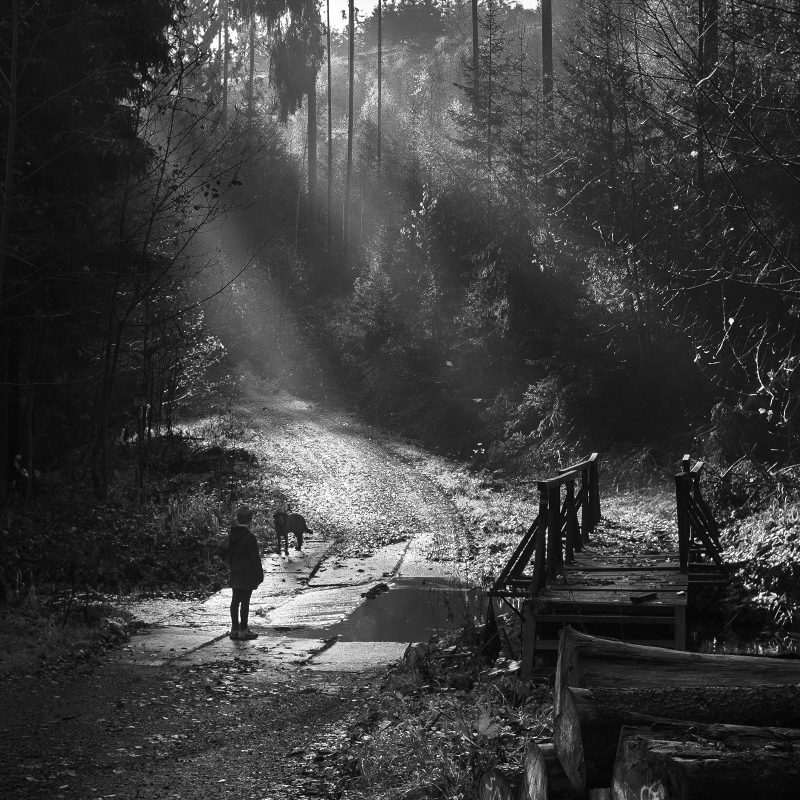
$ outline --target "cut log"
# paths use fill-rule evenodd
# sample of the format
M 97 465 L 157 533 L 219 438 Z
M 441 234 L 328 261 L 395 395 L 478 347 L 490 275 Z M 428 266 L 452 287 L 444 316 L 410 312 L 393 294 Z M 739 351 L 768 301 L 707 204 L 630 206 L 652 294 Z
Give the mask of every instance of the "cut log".
M 567 777 L 560 763 L 553 742 L 540 742 L 530 741 L 526 748 L 523 759 L 523 767 L 521 800 L 548 800 L 548 798 L 560 798 L 560 800 L 577 800 L 587 797 L 585 793 L 576 791 Z
M 523 776 L 521 800 L 545 800 L 549 797 L 548 788 L 549 784 L 545 760 L 540 747 L 534 741 L 530 741 L 526 747 L 523 759 Z
M 591 636 L 574 630 L 571 626 L 565 626 L 561 634 L 556 672 L 554 702 L 556 716 L 559 712 L 563 686 L 592 687 L 650 687 L 744 686 L 800 684 L 800 660 L 780 659 L 766 657 L 692 653 L 651 646 L 635 645 L 612 639 Z
M 796 800 L 800 791 L 800 730 L 719 725 L 703 725 L 666 721 L 644 726 L 624 727 L 621 732 L 612 783 L 612 800 L 640 800 L 645 797 L 666 800 L 750 800 L 754 798 L 769 798 L 773 800 Z
M 712 723 L 800 728 L 800 684 L 749 686 L 659 687 L 621 688 L 600 687 L 589 689 L 563 687 L 565 692 L 570 690 L 578 707 L 580 718 L 591 716 L 612 720 L 622 720 L 628 712 L 649 716 Z
M 554 740 L 559 759 L 567 776 L 577 790 L 610 785 L 619 732 L 625 724 L 644 724 L 657 718 L 666 718 L 704 723 L 727 723 L 750 726 L 781 725 L 788 727 L 800 727 L 800 687 L 793 685 L 782 686 L 677 688 L 661 689 L 595 689 L 563 688 L 560 706 L 561 710 L 554 723 Z
M 513 796 L 511 788 L 502 773 L 494 767 L 485 771 L 481 776 L 478 788 L 478 796 L 479 800 L 512 800 Z

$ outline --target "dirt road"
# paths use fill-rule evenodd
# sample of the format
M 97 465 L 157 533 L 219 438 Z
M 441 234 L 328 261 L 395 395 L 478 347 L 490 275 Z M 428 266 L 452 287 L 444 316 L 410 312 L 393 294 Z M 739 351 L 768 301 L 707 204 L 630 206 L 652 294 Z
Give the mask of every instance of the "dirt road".
M 327 763 L 348 722 L 369 717 L 370 703 L 382 667 L 398 658 L 415 634 L 405 627 L 407 618 L 417 622 L 446 595 L 449 600 L 461 594 L 453 585 L 461 572 L 453 559 L 461 529 L 454 507 L 419 468 L 426 454 L 381 435 L 344 414 L 329 412 L 251 381 L 234 413 L 243 425 L 243 445 L 257 452 L 265 490 L 283 495 L 292 507 L 304 513 L 314 533 L 303 553 L 287 559 L 265 554 L 266 581 L 254 598 L 251 621 L 261 637 L 253 642 L 233 642 L 226 638 L 228 594 L 225 590 L 203 602 L 150 603 L 137 609 L 149 626 L 127 644 L 75 673 L 17 677 L 0 688 L 0 784 L 3 798 L 235 798 L 250 800 L 329 796 L 345 763 Z M 371 618 L 348 632 L 348 620 L 366 607 Z M 269 525 L 272 508 L 257 508 L 256 524 Z M 383 584 L 390 588 L 373 599 L 362 596 Z M 431 625 L 447 616 L 437 605 Z M 403 597 L 403 618 L 395 598 Z

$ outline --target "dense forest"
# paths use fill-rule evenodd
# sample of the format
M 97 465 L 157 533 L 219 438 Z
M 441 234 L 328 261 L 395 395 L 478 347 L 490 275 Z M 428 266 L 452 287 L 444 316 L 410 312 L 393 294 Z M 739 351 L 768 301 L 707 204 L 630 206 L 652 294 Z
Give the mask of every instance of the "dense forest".
M 124 480 L 120 451 L 132 452 L 133 490 L 145 490 L 158 443 L 174 437 L 179 416 L 232 389 L 235 364 L 274 378 L 295 392 L 324 397 L 333 385 L 378 420 L 483 467 L 537 471 L 592 449 L 613 453 L 633 477 L 648 480 L 688 449 L 716 466 L 718 500 L 756 512 L 772 501 L 788 527 L 798 476 L 800 261 L 800 12 L 795 1 L 572 0 L 530 8 L 497 0 L 402 0 L 349 12 L 345 27 L 335 30 L 329 7 L 314 0 L 10 0 L 0 13 L 0 65 L 3 190 L 0 229 L 0 500 L 8 516 L 58 490 L 112 499 Z

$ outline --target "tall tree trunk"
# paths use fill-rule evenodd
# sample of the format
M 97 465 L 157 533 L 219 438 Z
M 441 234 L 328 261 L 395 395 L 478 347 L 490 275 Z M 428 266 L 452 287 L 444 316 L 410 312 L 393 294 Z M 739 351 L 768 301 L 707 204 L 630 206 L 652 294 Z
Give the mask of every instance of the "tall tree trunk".
M 326 0 L 327 44 L 327 166 L 327 233 L 328 245 L 330 249 L 332 237 L 332 196 L 333 162 L 332 125 L 332 98 L 331 75 L 331 39 L 330 16 L 330 0 Z
M 17 64 L 19 52 L 19 0 L 12 0 L 11 13 L 12 41 L 8 79 L 8 113 L 6 155 L 4 169 L 3 196 L 2 209 L 0 213 L 0 506 L 7 501 L 9 457 L 9 405 L 10 395 L 8 377 L 9 327 L 4 321 L 6 314 L 3 307 L 4 285 L 8 251 L 13 184 L 13 170 L 15 155 L 17 116 Z
M 494 10 L 492 7 L 492 0 L 487 0 L 488 9 L 487 12 L 489 20 L 488 33 L 488 57 L 487 116 L 487 164 L 489 181 L 491 182 L 492 172 L 492 112 L 493 90 L 492 82 L 493 78 L 493 49 Z M 491 192 L 489 196 L 491 199 Z
M 709 76 L 718 62 L 718 0 L 701 0 L 701 31 L 702 45 L 701 49 L 703 61 L 703 77 Z
M 471 13 L 472 11 L 472 55 L 474 104 L 477 111 L 479 101 L 479 52 L 478 15 L 478 0 L 472 0 Z
M 316 84 L 317 66 L 316 59 L 312 59 L 307 98 L 308 181 L 309 224 L 312 240 L 315 239 L 317 220 L 318 147 L 317 142 L 317 97 Z
M 0 319 L 0 507 L 6 504 L 8 496 L 10 448 L 9 435 L 10 400 L 9 381 L 9 341 L 8 326 Z
M 701 223 L 705 229 L 709 219 L 708 210 L 706 164 L 707 149 L 709 145 L 712 110 L 708 98 L 709 88 L 706 84 L 706 80 L 714 70 L 718 57 L 718 0 L 698 0 L 698 65 L 699 69 L 698 92 L 696 97 L 697 109 L 697 146 L 696 173 L 697 189 L 701 196 Z
M 109 300 L 107 319 L 106 341 L 104 347 L 102 371 L 98 387 L 96 417 L 97 430 L 91 456 L 91 472 L 95 497 L 103 501 L 108 495 L 108 457 L 109 419 L 112 388 L 122 333 L 123 324 L 116 316 L 116 296 L 119 285 L 119 276 L 117 274 Z
M 542 60 L 543 94 L 548 112 L 552 110 L 553 76 L 552 33 L 552 0 L 541 0 L 542 34 Z
M 22 465 L 28 476 L 24 484 L 24 503 L 27 508 L 32 497 L 34 486 L 34 424 L 35 392 L 43 352 L 46 333 L 46 320 L 38 314 L 32 326 L 32 334 L 26 343 L 29 351 L 27 368 L 24 383 L 24 388 L 21 392 L 20 398 L 19 431 L 19 452 L 22 457 Z
M 255 36 L 256 16 L 254 10 L 251 14 L 249 37 L 249 68 L 248 91 L 248 125 L 252 127 L 255 118 L 254 101 L 254 82 L 255 60 Z
M 347 158 L 344 209 L 344 242 L 345 256 L 348 252 L 350 229 L 350 213 L 352 170 L 353 136 L 354 124 L 353 114 L 354 88 L 354 0 L 349 0 L 348 4 L 349 18 L 349 34 L 348 119 Z
M 221 0 L 222 4 L 223 51 L 222 56 L 223 84 L 222 113 L 222 122 L 223 126 L 227 125 L 228 89 L 228 77 L 229 35 L 228 0 Z
M 17 63 L 19 52 L 19 0 L 12 0 L 12 45 L 10 57 L 9 75 L 7 79 L 8 87 L 8 115 L 6 155 L 4 169 L 3 198 L 2 209 L 0 213 L 0 313 L 2 313 L 2 308 L 5 273 L 7 259 L 13 184 L 13 169 L 15 154 L 15 147 L 17 120 Z
M 377 163 L 379 174 L 381 170 L 382 152 L 382 0 L 378 0 L 378 60 L 377 71 L 378 93 L 377 124 Z

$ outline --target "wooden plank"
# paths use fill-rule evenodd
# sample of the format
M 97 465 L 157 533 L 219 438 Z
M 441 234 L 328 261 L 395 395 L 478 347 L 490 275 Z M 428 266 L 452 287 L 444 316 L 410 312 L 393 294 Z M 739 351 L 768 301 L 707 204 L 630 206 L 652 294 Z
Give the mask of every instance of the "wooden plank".
M 595 452 L 588 458 L 582 461 L 569 466 L 557 469 L 557 473 L 564 473 L 578 471 L 589 467 L 594 462 L 595 462 L 599 454 Z
M 568 622 L 582 622 L 588 624 L 606 624 L 627 623 L 641 625 L 675 625 L 675 618 L 673 614 L 657 616 L 653 615 L 594 614 L 564 613 L 566 614 L 548 613 L 544 614 L 535 613 L 537 623 Z
M 686 585 L 666 585 L 656 582 L 627 582 L 621 581 L 614 584 L 588 584 L 560 585 L 553 587 L 553 591 L 557 591 L 562 594 L 573 593 L 582 597 L 587 592 L 606 591 L 628 593 L 653 592 L 668 594 L 676 594 L 686 591 Z
M 522 677 L 527 677 L 532 674 L 535 663 L 535 657 L 537 625 L 536 617 L 534 611 L 534 602 L 528 599 L 523 608 L 523 616 L 521 636 L 522 642 L 521 673 Z
M 617 556 L 610 554 L 601 558 L 597 556 L 587 557 L 586 551 L 575 554 L 575 562 L 569 569 L 595 569 L 599 570 L 608 569 L 666 569 L 678 571 L 680 567 L 677 556 L 673 558 L 672 554 L 667 553 L 662 556 Z
M 675 587 L 664 587 L 660 585 L 633 584 L 623 585 L 610 586 L 572 586 L 564 587 L 560 593 L 551 595 L 545 595 L 546 599 L 553 599 L 567 597 L 574 597 L 575 602 L 586 602 L 587 593 L 607 592 L 616 598 L 619 595 L 628 595 L 643 592 L 650 593 L 654 592 L 658 595 L 657 599 L 665 599 L 682 597 L 686 590 Z
M 579 471 L 570 471 L 548 478 L 542 479 L 537 481 L 537 485 L 540 491 L 546 491 L 554 487 L 560 486 L 571 480 L 577 480 L 580 476 Z
M 672 638 L 664 639 L 642 638 L 642 639 L 632 637 L 631 642 L 641 646 L 656 647 L 664 649 L 673 649 L 674 641 Z M 537 640 L 536 647 L 537 651 L 558 651 L 559 643 L 559 638 L 545 638 L 540 634 Z
M 677 571 L 643 570 L 634 571 L 616 570 L 591 571 L 585 570 L 569 570 L 563 573 L 563 578 L 569 582 L 574 582 L 580 580 L 604 581 L 609 582 L 616 579 L 640 581 L 646 580 L 670 582 L 669 581 L 687 583 L 688 575 Z
M 556 589 L 607 588 L 624 587 L 633 588 L 642 587 L 642 589 L 663 588 L 667 590 L 681 590 L 687 587 L 689 581 L 669 580 L 664 580 L 650 576 L 627 576 L 621 575 L 612 580 L 602 580 L 578 579 L 555 583 L 552 587 Z
M 636 554 L 626 553 L 596 549 L 586 551 L 583 557 L 620 559 L 634 559 L 638 560 L 647 559 L 657 559 L 661 560 L 670 558 L 677 559 L 678 555 L 678 551 L 669 550 L 665 550 L 654 553 L 646 553 L 644 552 Z
M 540 599 L 555 604 L 577 604 L 582 605 L 607 604 L 611 606 L 617 606 L 622 604 L 631 605 L 627 595 L 628 591 L 595 591 L 587 590 L 578 596 L 572 596 L 568 594 L 558 594 L 548 591 L 547 595 L 540 595 Z M 687 605 L 686 595 L 680 595 L 675 592 L 662 593 L 658 600 L 650 601 L 649 605 L 683 606 Z
M 686 633 L 686 607 L 676 607 L 675 612 L 675 638 L 674 643 L 675 649 L 685 651 L 687 638 Z
M 579 569 L 584 568 L 601 570 L 606 569 L 614 570 L 644 568 L 680 571 L 677 554 L 667 553 L 656 555 L 641 555 L 634 556 L 628 555 L 608 554 L 598 555 L 593 553 L 589 556 L 585 550 L 576 555 L 574 564 L 569 566 L 569 569 Z M 699 565 L 704 563 L 706 567 L 713 566 L 705 562 L 696 561 Z

